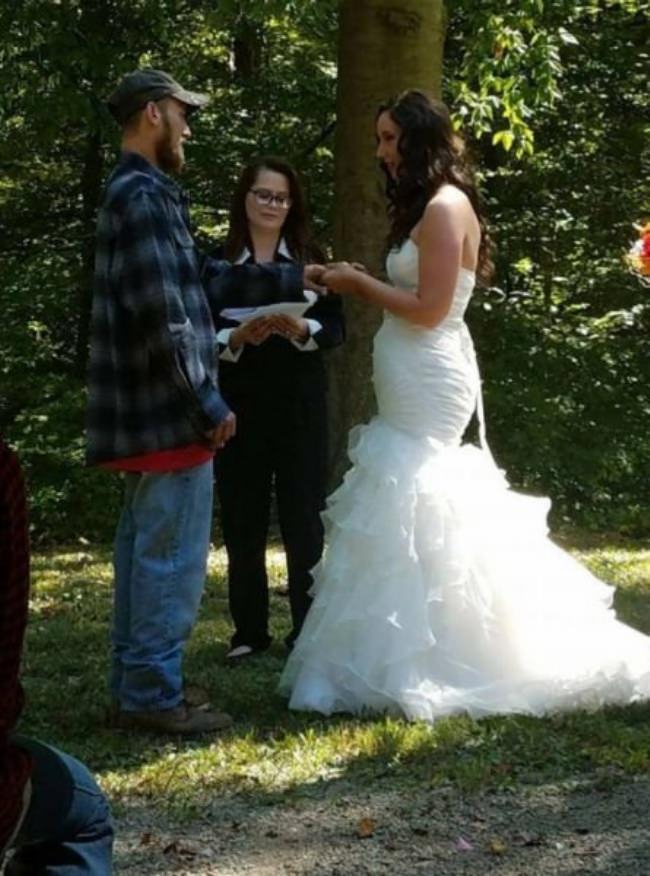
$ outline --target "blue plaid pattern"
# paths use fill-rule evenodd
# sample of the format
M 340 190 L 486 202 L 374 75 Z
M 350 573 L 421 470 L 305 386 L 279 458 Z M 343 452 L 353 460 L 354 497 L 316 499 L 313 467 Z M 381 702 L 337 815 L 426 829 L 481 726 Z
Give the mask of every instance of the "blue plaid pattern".
M 224 307 L 244 301 L 250 306 L 280 300 L 298 300 L 303 297 L 302 268 L 290 265 L 238 266 L 201 256 L 190 233 L 187 197 L 171 179 L 135 153 L 125 153 L 110 177 L 98 219 L 90 352 L 86 460 L 91 464 L 181 447 L 205 440 L 205 434 L 223 420 L 230 410 L 219 393 L 217 343 L 209 305 Z

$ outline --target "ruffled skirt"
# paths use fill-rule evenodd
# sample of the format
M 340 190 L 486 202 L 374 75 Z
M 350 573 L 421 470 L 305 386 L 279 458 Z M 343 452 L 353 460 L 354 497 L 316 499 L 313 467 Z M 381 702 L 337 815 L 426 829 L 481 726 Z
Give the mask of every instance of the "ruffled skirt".
M 513 492 L 488 453 L 471 445 L 449 447 L 399 431 L 379 417 L 352 432 L 349 452 L 353 465 L 339 489 L 329 499 L 325 517 L 327 549 L 314 573 L 313 604 L 279 683 L 292 708 L 322 712 L 386 712 L 428 721 L 458 712 L 479 716 L 494 713 L 541 713 L 577 707 L 593 708 L 606 703 L 626 703 L 650 696 L 650 638 L 618 621 L 612 609 L 613 588 L 597 579 L 547 538 L 548 501 Z

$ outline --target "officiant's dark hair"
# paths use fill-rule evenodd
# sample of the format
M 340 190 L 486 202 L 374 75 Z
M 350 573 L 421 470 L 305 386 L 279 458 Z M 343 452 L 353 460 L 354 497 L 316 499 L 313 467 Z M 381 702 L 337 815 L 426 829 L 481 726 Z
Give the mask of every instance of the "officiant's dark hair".
M 493 270 L 491 256 L 492 244 L 483 213 L 478 189 L 471 166 L 466 156 L 464 141 L 454 130 L 449 110 L 446 105 L 420 90 L 407 90 L 382 104 L 377 113 L 376 118 L 386 111 L 401 131 L 398 147 L 402 160 L 395 180 L 382 164 L 387 179 L 386 192 L 389 202 L 388 212 L 391 224 L 387 242 L 389 248 L 401 246 L 421 217 L 427 204 L 440 186 L 446 183 L 454 185 L 466 194 L 478 218 L 482 231 L 477 270 L 477 275 L 484 282 L 488 282 Z
M 254 159 L 243 168 L 232 196 L 229 218 L 229 228 L 224 247 L 224 257 L 228 260 L 235 260 L 246 247 L 253 253 L 253 246 L 250 234 L 245 202 L 247 194 L 254 185 L 260 172 L 266 169 L 283 175 L 288 179 L 291 204 L 282 227 L 281 233 L 293 258 L 298 262 L 319 261 L 323 258 L 321 250 L 312 239 L 308 211 L 302 186 L 297 172 L 290 163 L 281 158 L 273 156 L 263 156 Z

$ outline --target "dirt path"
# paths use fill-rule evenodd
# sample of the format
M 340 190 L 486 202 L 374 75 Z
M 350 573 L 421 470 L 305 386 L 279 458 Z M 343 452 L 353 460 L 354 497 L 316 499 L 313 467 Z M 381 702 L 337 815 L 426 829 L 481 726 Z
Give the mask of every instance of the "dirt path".
M 371 874 L 450 876 L 496 874 L 500 876 L 541 876 L 606 874 L 610 876 L 650 876 L 650 779 L 613 781 L 609 787 L 596 786 L 588 781 L 463 796 L 450 789 L 402 790 L 375 788 L 272 806 L 248 805 L 240 800 L 211 802 L 204 818 L 182 829 L 171 827 L 142 811 L 135 811 L 118 821 L 116 873 L 143 876 L 177 874 L 184 876 L 360 876 Z

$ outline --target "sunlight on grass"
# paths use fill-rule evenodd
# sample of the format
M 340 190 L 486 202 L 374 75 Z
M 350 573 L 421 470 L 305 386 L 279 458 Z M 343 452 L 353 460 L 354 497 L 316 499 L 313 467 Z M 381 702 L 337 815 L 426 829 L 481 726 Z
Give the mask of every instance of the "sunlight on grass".
M 215 704 L 234 714 L 235 730 L 219 738 L 186 742 L 117 733 L 104 727 L 103 716 L 107 702 L 106 675 L 111 594 L 110 549 L 84 546 L 83 550 L 62 549 L 36 555 L 33 565 L 34 591 L 25 674 L 29 705 L 22 729 L 53 741 L 88 761 L 119 808 L 141 799 L 182 819 L 209 808 L 210 800 L 238 793 L 259 804 L 331 794 L 379 780 L 404 786 L 452 784 L 467 790 L 567 778 L 593 771 L 594 781 L 612 782 L 619 773 L 650 772 L 650 705 L 536 719 L 518 716 L 474 720 L 464 716 L 442 720 L 432 726 L 385 717 L 359 718 L 340 716 L 327 720 L 319 716 L 289 712 L 275 688 L 286 656 L 282 641 L 289 627 L 285 582 L 286 571 L 283 551 L 273 547 L 267 554 L 271 592 L 273 645 L 267 653 L 230 670 L 224 660 L 231 630 L 227 611 L 226 560 L 224 549 L 210 552 L 208 580 L 201 615 L 187 652 L 186 669 L 189 678 L 207 688 Z M 616 605 L 623 619 L 650 633 L 650 550 L 647 545 L 599 539 L 594 543 L 578 534 L 568 540 L 574 554 L 600 576 L 618 586 Z

